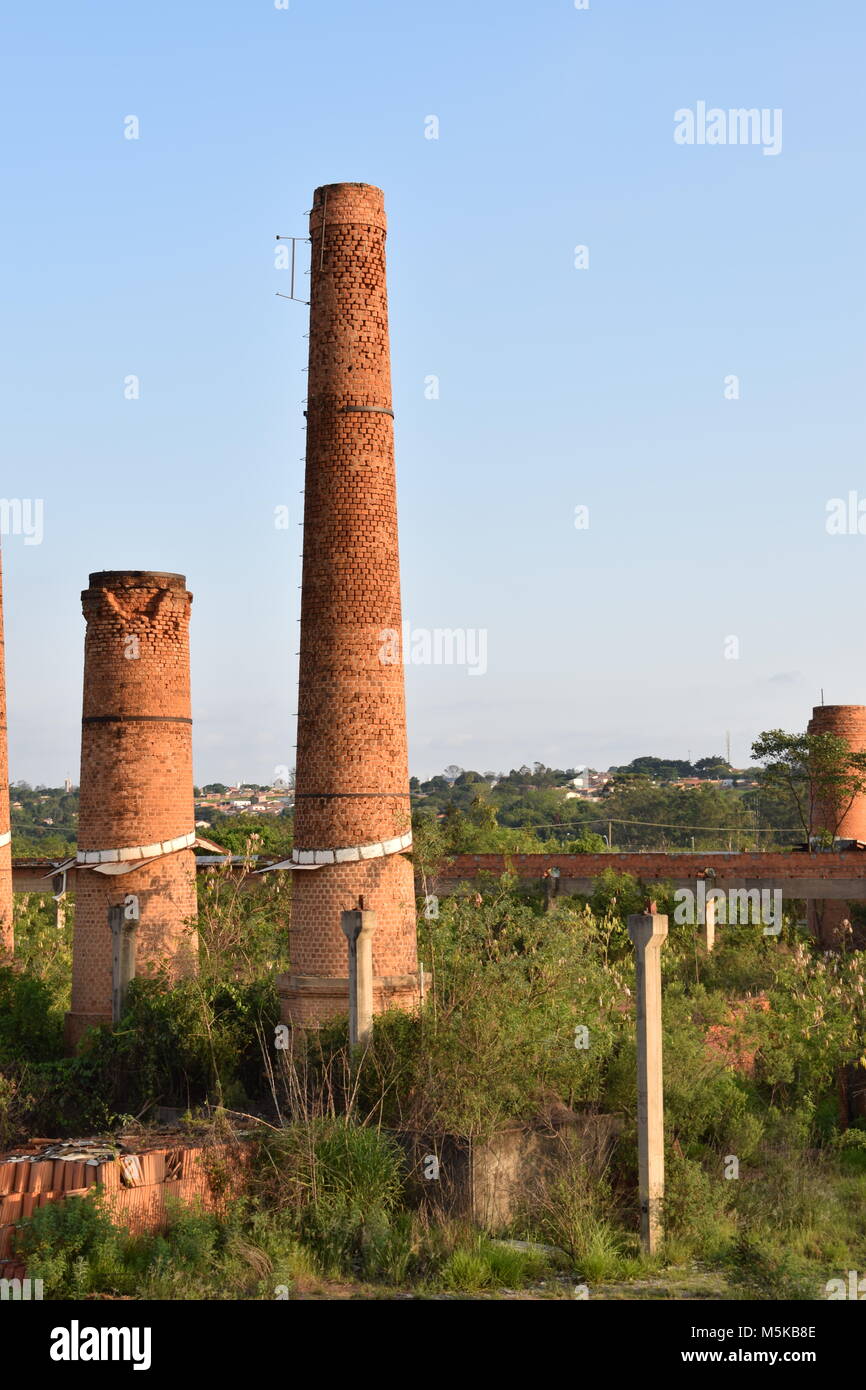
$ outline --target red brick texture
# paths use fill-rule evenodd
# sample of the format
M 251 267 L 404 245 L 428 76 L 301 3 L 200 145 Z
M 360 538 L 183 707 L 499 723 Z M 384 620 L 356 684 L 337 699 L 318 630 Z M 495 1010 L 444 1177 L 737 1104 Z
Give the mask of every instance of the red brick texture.
M 7 712 L 5 672 L 5 649 L 3 619 L 2 580 L 2 567 L 0 567 L 0 839 L 10 831 L 10 818 L 8 764 Z M 6 952 L 11 953 L 14 945 L 13 926 L 13 899 L 11 843 L 0 846 L 0 957 Z
M 411 829 L 403 664 L 387 661 L 387 631 L 402 632 L 385 258 L 386 222 L 382 190 L 363 184 L 338 184 L 316 189 L 311 216 L 312 268 L 295 820 L 296 850 L 338 850 L 399 838 Z M 347 944 L 340 925 L 340 911 L 357 907 L 359 898 L 378 915 L 373 951 L 377 1007 L 390 1000 L 410 1006 L 417 996 L 414 883 L 411 862 L 400 853 L 359 862 L 337 863 L 294 873 L 291 937 L 292 970 L 283 994 L 286 1020 L 310 1025 L 347 1008 Z
M 154 845 L 194 831 L 188 632 L 191 601 L 183 575 L 131 571 L 93 574 L 81 600 L 86 621 L 79 852 Z M 77 871 L 71 1014 L 67 1015 L 67 1041 L 73 1046 L 90 1025 L 111 1019 L 112 977 L 112 941 L 107 910 L 131 894 L 138 896 L 141 918 L 136 935 L 136 970 L 139 975 L 165 963 L 174 978 L 194 972 L 196 956 L 195 856 L 190 848 L 158 857 L 131 872 L 110 876 L 82 867 Z
M 780 887 L 789 879 L 810 878 L 832 878 L 860 872 L 848 854 L 840 853 L 813 855 L 768 852 L 694 853 L 635 852 L 606 854 L 467 854 L 451 857 L 438 871 L 435 879 L 444 883 L 472 880 L 482 873 L 513 873 L 522 878 L 539 879 L 551 867 L 559 867 L 563 878 L 597 878 L 605 871 L 630 874 L 647 883 L 672 880 L 681 881 L 703 877 L 707 867 L 714 868 L 719 879 L 761 878 L 778 880 Z
M 830 733 L 843 738 L 853 752 L 866 752 L 866 706 L 822 706 L 814 707 L 807 731 L 811 734 Z M 818 807 L 813 831 L 826 828 L 841 838 L 854 839 L 866 842 L 866 796 L 856 796 L 848 806 L 849 798 L 836 807 L 830 806 Z M 811 928 L 824 946 L 830 949 L 841 943 L 845 935 L 842 923 L 850 920 L 850 909 L 847 903 L 836 900 L 815 900 L 809 903 L 809 920 Z
M 851 751 L 859 753 L 866 752 L 866 706 L 853 705 L 849 706 L 821 706 L 815 707 L 807 730 L 809 734 L 829 733 L 844 739 Z M 816 824 L 812 827 L 813 831 L 824 828 L 835 831 L 840 838 L 856 839 L 866 842 L 866 796 L 860 795 L 848 807 L 848 797 L 840 806 L 819 808 Z M 836 821 L 840 813 L 842 818 L 836 827 Z

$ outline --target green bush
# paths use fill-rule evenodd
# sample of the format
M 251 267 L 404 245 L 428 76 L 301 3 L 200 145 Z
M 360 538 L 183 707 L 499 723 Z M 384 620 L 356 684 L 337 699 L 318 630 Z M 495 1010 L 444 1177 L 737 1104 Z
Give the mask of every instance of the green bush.
M 43 1281 L 45 1292 L 50 1299 L 80 1298 L 90 1292 L 107 1291 L 119 1294 L 135 1294 L 135 1271 L 124 1263 L 124 1254 L 130 1243 L 129 1237 L 114 1225 L 101 1193 L 96 1190 L 84 1197 L 50 1203 L 39 1209 L 16 1230 L 15 1249 L 26 1262 L 29 1276 Z
M 757 1301 L 812 1301 L 820 1296 L 815 1278 L 809 1275 L 802 1263 L 790 1251 L 782 1249 L 754 1233 L 744 1232 L 737 1239 L 730 1262 L 730 1277 L 746 1299 Z
M 40 978 L 8 966 L 0 966 L 0 1064 L 21 1060 L 41 1061 L 61 1056 L 63 1043 L 63 1020 L 50 985 Z
M 573 1106 L 597 1103 L 603 1094 L 608 1062 L 626 1027 L 621 1007 L 625 997 L 623 968 L 605 955 L 604 946 L 585 913 L 564 908 L 546 915 L 500 890 L 480 902 L 458 899 L 443 904 L 437 921 L 424 924 L 421 951 L 434 975 L 425 1006 L 417 1015 L 385 1014 L 375 1021 L 372 1045 L 364 1058 L 358 1082 L 358 1102 L 367 1113 L 375 1110 L 386 1124 L 427 1133 L 453 1133 L 484 1140 L 503 1124 L 532 1119 L 554 1102 Z M 588 1028 L 588 1048 L 576 1046 L 578 1029 Z
M 664 1214 L 664 1227 L 666 1239 L 685 1239 L 692 1249 L 710 1249 L 723 1243 L 726 1229 L 725 1214 L 731 1183 L 726 1182 L 720 1164 L 718 1172 L 711 1174 L 697 1161 L 681 1154 L 674 1149 L 666 1154 Z
M 541 1254 L 512 1247 L 499 1242 L 493 1242 L 480 1235 L 473 1237 L 466 1245 L 460 1245 L 449 1254 L 435 1276 L 437 1283 L 449 1291 L 470 1293 L 488 1289 L 521 1289 L 543 1278 L 550 1268 L 550 1262 Z
M 395 1142 L 378 1129 L 355 1125 L 344 1118 L 315 1120 L 292 1125 L 277 1133 L 269 1133 L 262 1145 L 258 1165 L 258 1192 L 267 1205 L 292 1217 L 301 1242 L 315 1254 L 323 1273 L 374 1272 L 382 1261 L 386 1264 L 397 1259 L 392 1226 L 403 1192 L 402 1154 Z

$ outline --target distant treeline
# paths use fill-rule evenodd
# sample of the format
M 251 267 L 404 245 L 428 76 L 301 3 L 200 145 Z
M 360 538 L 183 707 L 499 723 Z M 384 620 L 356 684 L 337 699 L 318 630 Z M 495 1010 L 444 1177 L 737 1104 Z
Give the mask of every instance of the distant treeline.
M 693 762 L 644 756 L 610 771 L 611 781 L 590 801 L 572 786 L 578 769 L 549 767 L 539 762 L 500 774 L 450 767 L 426 781 L 411 778 L 413 825 L 426 854 L 547 850 L 656 849 L 736 850 L 781 848 L 802 841 L 793 800 L 785 791 L 767 785 L 759 768 L 737 773 L 721 756 L 703 757 Z M 59 788 L 35 787 L 18 781 L 11 789 L 13 854 L 61 857 L 75 850 L 79 794 Z M 278 815 L 258 815 L 251 813 L 227 815 L 210 809 L 199 816 L 209 824 L 201 832 L 228 851 L 282 857 L 292 852 L 293 815 L 290 809 Z M 708 785 L 679 789 L 671 782 L 696 777 Z M 728 779 L 734 784 L 729 787 L 709 784 Z

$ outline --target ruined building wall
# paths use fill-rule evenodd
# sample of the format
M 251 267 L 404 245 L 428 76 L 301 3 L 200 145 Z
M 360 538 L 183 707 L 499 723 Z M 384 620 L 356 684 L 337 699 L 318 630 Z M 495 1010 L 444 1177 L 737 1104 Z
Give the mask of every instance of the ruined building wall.
M 373 950 L 375 1008 L 413 1004 L 417 997 L 414 883 L 411 861 L 401 851 L 411 843 L 403 665 L 400 652 L 401 610 L 385 257 L 386 223 L 382 191 L 365 184 L 335 184 L 316 190 L 311 217 L 311 300 L 294 855 L 300 863 L 330 860 L 319 867 L 293 872 L 290 976 L 283 982 L 284 1016 L 297 1024 L 315 1023 L 347 1009 L 347 943 L 340 926 L 340 911 L 363 905 L 378 915 Z
M 0 560 L 0 957 L 5 952 L 11 953 L 14 945 L 10 807 L 9 800 L 7 713 L 5 669 L 5 649 L 3 615 L 2 570 L 2 560 Z
M 193 782 L 188 630 L 192 597 L 182 575 L 133 571 L 93 573 L 81 599 L 86 623 L 78 852 L 71 1011 L 67 1018 L 67 1040 L 73 1046 L 89 1026 L 112 1017 L 112 940 L 107 911 L 131 893 L 139 898 L 140 920 L 136 933 L 136 974 L 142 974 L 166 962 L 173 979 L 195 971 L 197 941 L 193 924 L 196 914 Z M 96 862 L 140 863 L 128 873 L 108 875 L 86 867 Z M 179 841 L 185 847 L 160 855 Z

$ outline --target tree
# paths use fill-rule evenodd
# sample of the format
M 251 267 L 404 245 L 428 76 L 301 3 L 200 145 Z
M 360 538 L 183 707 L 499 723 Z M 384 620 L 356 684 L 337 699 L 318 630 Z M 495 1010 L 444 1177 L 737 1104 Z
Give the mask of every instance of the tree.
M 435 776 L 428 781 L 422 784 L 422 790 L 428 793 L 443 792 L 450 793 L 450 784 L 445 777 L 440 774 Z
M 485 781 L 480 774 L 471 770 L 461 771 L 461 773 L 455 780 L 454 787 L 468 787 Z
M 469 812 L 469 819 L 475 825 L 483 829 L 498 829 L 498 822 L 495 808 L 480 796 L 476 795 L 471 802 Z
M 831 733 L 793 734 L 777 729 L 763 732 L 752 745 L 753 756 L 764 766 L 764 777 L 771 786 L 782 787 L 791 793 L 807 838 L 818 835 L 824 843 L 832 843 L 855 799 L 866 790 L 866 753 L 853 752 L 843 737 Z
M 442 828 L 448 852 L 458 854 L 461 850 L 461 844 L 465 831 L 465 819 L 462 813 L 456 805 L 452 802 L 446 808 L 442 822 Z
M 727 777 L 731 775 L 732 770 L 728 762 L 721 755 L 701 758 L 694 763 L 694 769 L 697 774 L 703 776 Z

